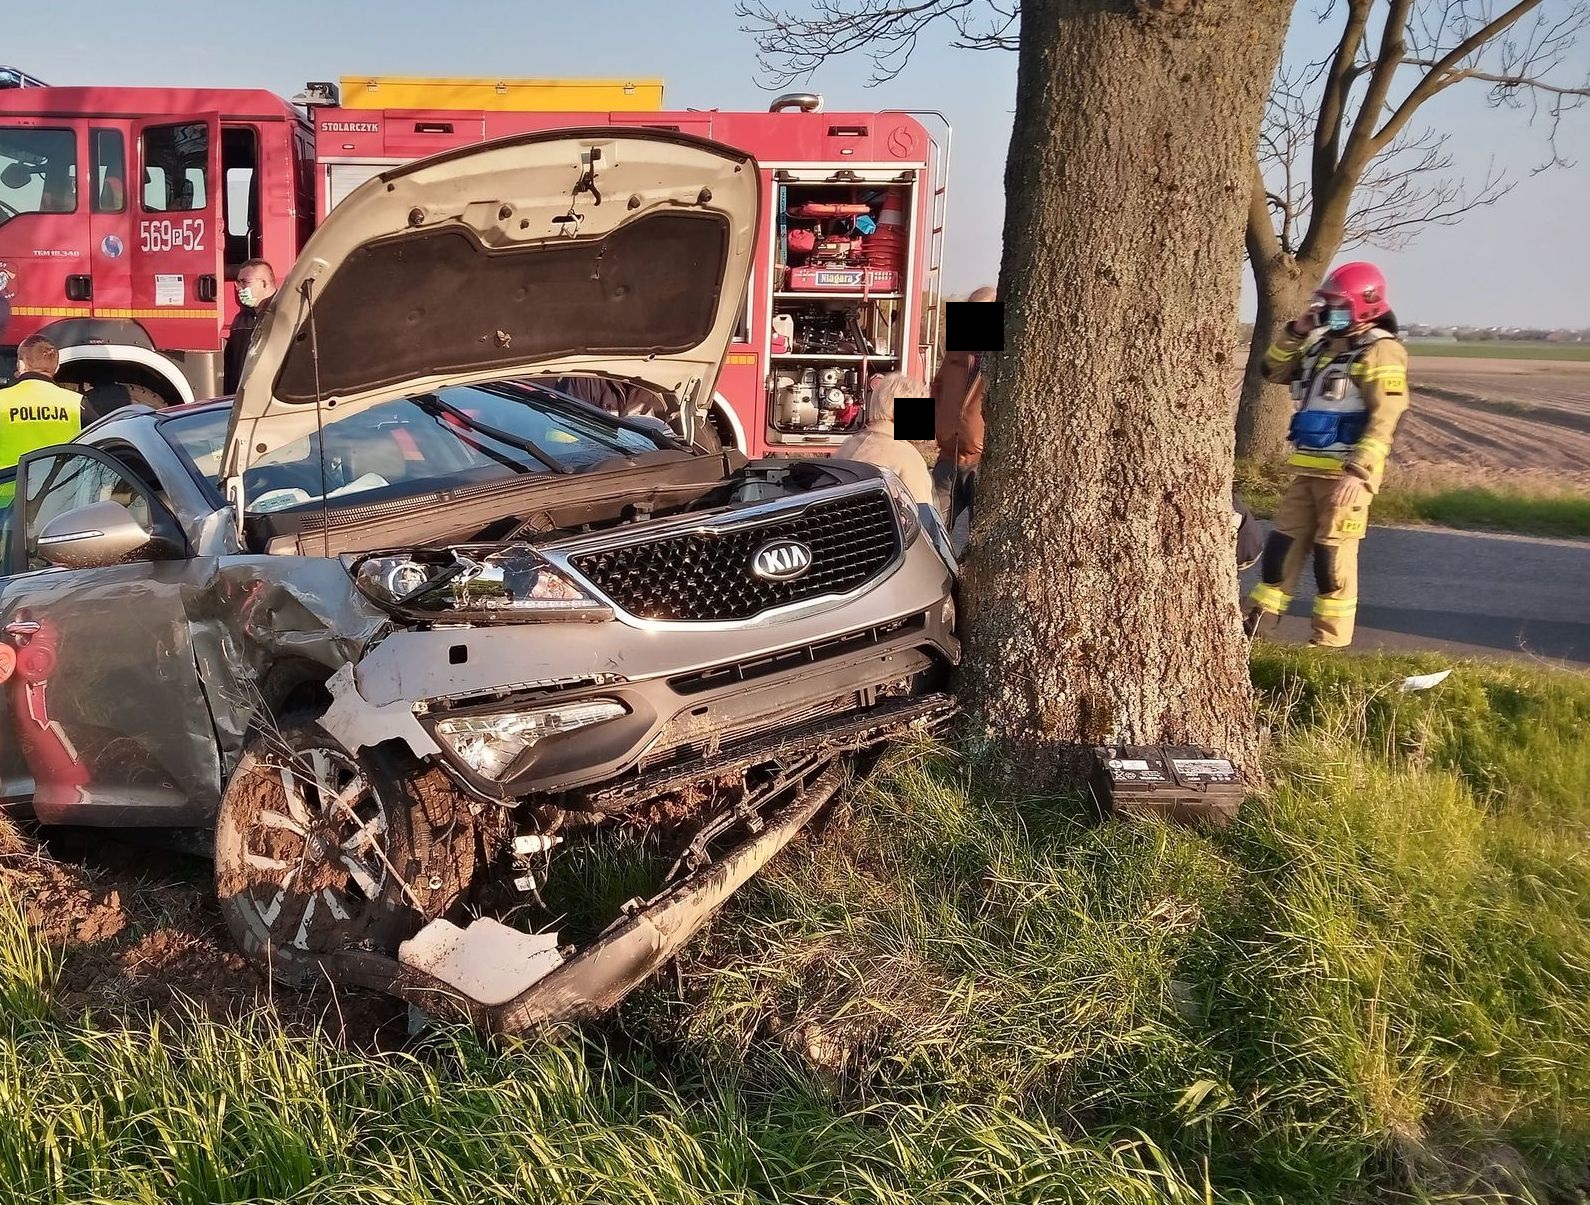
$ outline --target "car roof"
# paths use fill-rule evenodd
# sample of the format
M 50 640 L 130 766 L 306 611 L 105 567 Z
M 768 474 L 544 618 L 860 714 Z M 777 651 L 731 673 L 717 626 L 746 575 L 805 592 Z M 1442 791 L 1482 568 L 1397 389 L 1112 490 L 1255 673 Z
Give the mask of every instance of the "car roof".
M 226 397 L 173 405 L 162 408 L 154 413 L 159 421 L 170 417 L 183 416 L 230 409 L 233 403 L 233 397 Z

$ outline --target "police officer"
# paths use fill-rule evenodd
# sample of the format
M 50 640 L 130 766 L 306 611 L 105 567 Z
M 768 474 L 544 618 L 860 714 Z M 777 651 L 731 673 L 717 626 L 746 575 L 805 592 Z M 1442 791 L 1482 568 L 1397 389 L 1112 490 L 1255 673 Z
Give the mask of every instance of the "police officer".
M 31 335 L 18 346 L 18 374 L 13 384 L 0 390 L 0 469 L 10 469 L 27 453 L 39 448 L 71 441 L 81 430 L 81 399 L 79 394 L 56 384 L 53 378 L 59 366 L 58 348 L 42 335 Z M 14 482 L 0 483 L 0 506 L 9 506 L 14 493 Z
M 1325 279 L 1308 310 L 1285 327 L 1267 353 L 1262 371 L 1268 381 L 1290 384 L 1296 409 L 1288 437 L 1295 448 L 1287 464 L 1295 476 L 1281 501 L 1262 556 L 1261 583 L 1251 592 L 1245 626 L 1250 636 L 1274 624 L 1288 608 L 1305 560 L 1313 552 L 1317 591 L 1313 608 L 1311 645 L 1343 648 L 1351 643 L 1358 600 L 1358 546 L 1365 534 L 1370 500 L 1379 487 L 1395 429 L 1408 404 L 1407 359 L 1387 297 L 1385 278 L 1373 264 L 1357 262 L 1340 266 Z

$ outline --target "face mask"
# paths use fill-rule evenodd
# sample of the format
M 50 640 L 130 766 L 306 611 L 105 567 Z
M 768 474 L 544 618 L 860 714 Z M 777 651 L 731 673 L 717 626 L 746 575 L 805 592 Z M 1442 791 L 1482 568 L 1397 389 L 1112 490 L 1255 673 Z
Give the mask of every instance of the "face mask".
M 237 298 L 241 306 L 248 308 L 252 308 L 258 303 L 254 289 L 250 286 L 241 286 L 237 292 Z
M 1332 333 L 1342 333 L 1350 328 L 1352 315 L 1349 307 L 1329 307 L 1326 312 L 1326 326 Z

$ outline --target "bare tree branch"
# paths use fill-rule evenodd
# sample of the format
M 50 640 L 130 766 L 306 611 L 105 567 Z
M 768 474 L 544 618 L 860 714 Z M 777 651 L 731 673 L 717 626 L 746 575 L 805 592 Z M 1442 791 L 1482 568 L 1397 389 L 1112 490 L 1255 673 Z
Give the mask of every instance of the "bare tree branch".
M 862 51 L 874 65 L 869 87 L 893 79 L 904 69 L 925 29 L 941 20 L 952 29 L 951 46 L 967 49 L 1017 49 L 1019 29 L 1019 0 L 920 0 L 916 3 L 890 3 L 885 0 L 814 0 L 809 15 L 798 16 L 761 0 L 736 0 L 736 16 L 747 22 L 741 29 L 756 38 L 759 62 L 769 78 L 769 88 L 807 79 L 827 59 Z
M 1490 104 L 1528 110 L 1530 123 L 1545 120 L 1548 158 L 1533 171 L 1568 165 L 1556 143 L 1562 117 L 1590 97 L 1590 78 L 1563 77 L 1571 49 L 1590 23 L 1590 6 L 1582 0 L 1554 4 L 1539 0 L 1501 6 L 1490 0 L 1329 0 L 1318 19 L 1341 23 L 1334 51 L 1311 63 L 1283 63 L 1274 81 L 1258 153 L 1271 218 L 1284 253 L 1323 264 L 1345 246 L 1406 246 L 1422 226 L 1450 224 L 1505 195 L 1513 185 L 1493 167 L 1475 187 L 1458 179 L 1444 139 L 1431 131 L 1409 138 L 1408 122 L 1424 101 L 1464 81 L 1488 85 Z M 1306 180 L 1300 178 L 1305 135 L 1311 142 Z
M 1552 84 L 1546 81 L 1472 70 L 1448 73 L 1452 82 L 1469 79 L 1492 83 L 1499 86 L 1492 92 L 1499 98 L 1525 90 L 1530 90 L 1565 97 L 1590 97 L 1590 86 L 1562 86 Z M 1435 66 L 1428 61 L 1408 59 L 1408 65 L 1425 66 Z
M 1266 272 L 1283 249 L 1271 217 L 1271 208 L 1278 200 L 1265 189 L 1262 171 L 1255 164 L 1245 239 L 1247 252 L 1255 274 Z
M 1406 134 L 1412 118 L 1426 102 L 1459 83 L 1486 85 L 1490 104 L 1528 110 L 1531 124 L 1544 119 L 1548 157 L 1534 171 L 1567 164 L 1556 143 L 1562 117 L 1590 97 L 1590 79 L 1564 78 L 1571 51 L 1590 24 L 1590 0 L 1324 0 L 1315 16 L 1323 24 L 1340 23 L 1333 49 L 1316 62 L 1283 64 L 1277 71 L 1257 151 L 1247 239 L 1250 259 L 1282 257 L 1320 267 L 1346 245 L 1404 246 L 1425 226 L 1451 224 L 1475 209 L 1493 204 L 1514 186 L 1492 166 L 1476 187 L 1459 179 L 1445 139 L 1430 130 L 1413 138 Z M 736 12 L 747 24 L 773 88 L 806 78 L 828 59 L 859 53 L 872 61 L 872 85 L 898 76 L 931 26 L 946 27 L 952 46 L 975 49 L 1016 49 L 1021 0 L 770 0 L 737 0 Z
M 1461 77 L 1455 74 L 1466 62 L 1492 44 L 1530 12 L 1538 8 L 1545 0 L 1520 0 L 1495 17 L 1481 23 L 1480 18 L 1468 22 L 1461 15 L 1451 23 L 1461 36 L 1456 45 L 1443 54 L 1421 54 L 1417 57 L 1433 59 L 1433 64 L 1372 138 L 1372 144 L 1377 151 L 1391 144 L 1421 105 L 1438 93 L 1458 82 Z M 1531 46 L 1521 48 L 1507 41 L 1500 43 L 1503 60 L 1517 67 L 1534 63 L 1543 55 L 1550 61 L 1564 48 L 1561 32 L 1536 30 L 1545 34 L 1544 44 L 1536 38 Z M 1586 17 L 1584 5 L 1575 4 L 1562 22 L 1576 32 L 1584 25 Z M 1378 104 L 1372 109 L 1366 104 L 1363 112 L 1369 123 L 1377 120 L 1383 106 Z M 1446 0 L 1456 10 L 1465 10 L 1471 6 L 1463 0 Z M 1488 12 L 1490 4 L 1476 5 L 1482 12 Z M 1567 36 L 1567 44 L 1571 44 L 1573 36 L 1571 31 Z M 1528 81 L 1519 75 L 1519 86 Z M 1403 56 L 1399 50 L 1399 67 Z
M 1334 170 L 1340 154 L 1340 141 L 1351 88 L 1362 73 L 1358 61 L 1374 0 L 1350 0 L 1341 38 L 1331 60 L 1315 123 L 1313 174 L 1316 178 L 1325 178 Z M 1329 17 L 1329 9 L 1321 17 Z
M 1447 150 L 1448 137 L 1429 129 L 1416 138 L 1404 139 L 1376 158 L 1370 170 L 1359 181 L 1352 208 L 1342 230 L 1342 249 L 1368 244 L 1392 250 L 1404 247 L 1425 227 L 1437 225 L 1453 225 L 1473 210 L 1494 204 L 1515 187 L 1492 164 L 1480 185 L 1475 189 L 1448 175 L 1454 162 Z

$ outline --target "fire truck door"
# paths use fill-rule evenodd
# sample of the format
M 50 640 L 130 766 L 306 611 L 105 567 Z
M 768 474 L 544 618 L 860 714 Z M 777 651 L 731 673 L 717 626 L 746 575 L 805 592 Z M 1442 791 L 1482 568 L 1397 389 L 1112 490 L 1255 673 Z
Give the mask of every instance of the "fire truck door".
M 223 188 L 219 119 L 215 114 L 153 118 L 134 123 L 137 173 L 134 240 L 130 246 L 132 303 L 128 314 L 146 327 L 158 348 L 169 350 L 215 351 L 220 346 L 222 261 L 225 242 L 221 203 Z
M 80 215 L 87 209 L 80 196 L 85 152 L 81 124 L 54 118 L 8 116 L 0 120 L 0 294 L 10 302 L 12 321 L 5 338 L 13 344 L 52 320 L 89 315 L 87 229 Z
M 135 244 L 133 213 L 137 197 L 128 172 L 132 127 L 131 121 L 99 118 L 91 122 L 88 134 L 88 160 L 82 204 L 88 215 L 89 242 L 88 255 L 93 281 L 92 307 L 96 317 L 121 317 L 132 308 L 132 256 L 128 252 Z

